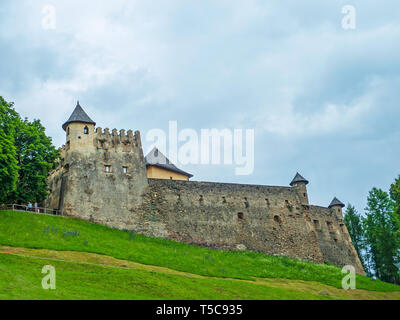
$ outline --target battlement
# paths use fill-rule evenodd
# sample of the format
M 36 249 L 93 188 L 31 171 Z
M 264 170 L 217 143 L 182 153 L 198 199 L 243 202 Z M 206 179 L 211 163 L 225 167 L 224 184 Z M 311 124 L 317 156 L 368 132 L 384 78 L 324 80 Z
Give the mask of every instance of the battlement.
M 142 149 L 140 131 L 135 131 L 122 129 L 118 131 L 115 127 L 111 132 L 109 128 L 102 129 L 101 127 L 97 127 L 94 134 L 95 144 L 98 149 L 120 148 L 124 151 L 132 151 L 135 149 Z

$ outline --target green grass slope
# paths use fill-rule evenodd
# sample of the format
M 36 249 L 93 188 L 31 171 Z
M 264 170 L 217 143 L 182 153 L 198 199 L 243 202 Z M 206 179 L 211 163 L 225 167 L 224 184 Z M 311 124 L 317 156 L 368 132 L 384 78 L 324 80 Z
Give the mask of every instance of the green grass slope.
M 60 251 L 73 251 L 94 253 L 143 264 L 163 267 L 183 272 L 209 277 L 228 278 L 248 280 L 265 279 L 282 279 L 311 281 L 337 288 L 341 288 L 341 283 L 343 276 L 340 268 L 329 265 L 320 265 L 292 259 L 245 251 L 236 251 L 232 252 L 208 249 L 163 239 L 157 239 L 118 230 L 76 219 L 38 215 L 31 213 L 4 211 L 0 211 L 0 245 L 15 247 L 45 249 Z M 361 289 L 379 292 L 400 292 L 400 287 L 379 281 L 375 281 L 367 277 L 357 275 L 357 289 Z M 3 263 L 4 253 L 0 258 L 0 268 L 14 268 L 18 263 L 8 256 L 9 264 Z M 269 295 L 252 292 L 247 298 L 251 299 L 264 298 Z M 296 298 L 293 292 L 286 295 L 280 292 L 281 298 Z M 33 263 L 34 257 L 19 257 L 29 263 Z M 65 264 L 78 263 L 71 262 L 60 262 L 62 268 L 68 268 Z M 30 272 L 21 269 L 22 274 L 28 276 Z M 142 297 L 156 297 L 149 292 Z M 183 294 L 179 297 L 196 298 L 199 296 L 187 296 Z M 117 272 L 135 272 L 131 269 Z M 217 279 L 202 279 L 206 281 L 217 281 Z M 129 289 L 126 297 L 134 298 L 139 296 L 129 296 Z M 203 294 L 201 298 L 210 299 Z M 175 281 L 177 286 L 184 285 Z M 303 299 L 312 298 L 304 295 Z M 160 292 L 159 298 L 164 298 Z M 234 293 L 228 297 L 234 297 Z M 125 289 L 121 290 L 122 295 Z
M 102 300 L 107 299 L 152 299 L 157 300 L 180 299 L 203 299 L 208 300 L 221 299 L 330 299 L 326 296 L 255 284 L 230 280 L 185 277 L 185 276 L 164 273 L 96 265 L 90 265 L 82 263 L 59 261 L 17 256 L 6 254 L 0 254 L 0 299 L 18 299 L 22 300 L 29 299 L 77 299 L 81 300 L 92 299 Z M 41 280 L 44 275 L 40 273 L 44 265 L 52 265 L 56 270 L 56 290 L 43 290 L 41 286 Z

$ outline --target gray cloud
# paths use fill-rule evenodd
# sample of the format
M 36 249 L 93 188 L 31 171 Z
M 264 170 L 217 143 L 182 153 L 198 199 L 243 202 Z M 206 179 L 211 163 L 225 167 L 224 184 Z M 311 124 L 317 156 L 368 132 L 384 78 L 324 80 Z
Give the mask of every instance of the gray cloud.
M 197 180 L 287 185 L 297 170 L 310 180 L 310 198 L 316 204 L 327 205 L 335 194 L 343 201 L 355 203 L 360 210 L 364 207 L 367 192 L 373 186 L 386 188 L 399 172 L 399 103 L 400 61 L 398 55 L 400 43 L 400 5 L 396 0 L 381 2 L 369 0 L 324 2 L 316 1 L 215 1 L 190 2 L 181 0 L 161 1 L 57 1 L 57 30 L 41 29 L 42 8 L 48 1 L 3 1 L 0 5 L 0 74 L 0 94 L 15 102 L 17 110 L 24 116 L 41 119 L 56 144 L 63 144 L 64 136 L 61 125 L 69 115 L 78 99 L 93 119 L 102 127 L 141 129 L 143 138 L 148 130 L 155 128 L 167 129 L 169 120 L 177 120 L 180 128 L 254 128 L 256 133 L 255 170 L 252 176 L 234 176 L 233 166 L 187 166 L 182 168 L 194 173 Z M 342 5 L 353 4 L 357 10 L 357 30 L 346 31 L 341 28 Z

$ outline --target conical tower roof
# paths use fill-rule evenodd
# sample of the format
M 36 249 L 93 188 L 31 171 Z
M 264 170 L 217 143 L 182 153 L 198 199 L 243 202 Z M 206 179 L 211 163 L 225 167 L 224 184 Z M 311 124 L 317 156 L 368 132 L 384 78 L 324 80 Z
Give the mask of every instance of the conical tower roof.
M 340 200 L 335 197 L 333 198 L 335 199 L 333 199 L 328 207 L 329 208 L 333 207 L 334 206 L 339 206 L 343 208 L 344 207 L 346 206 L 340 201 Z
M 301 175 L 297 172 L 295 176 L 292 181 L 291 180 L 290 186 L 292 186 L 297 183 L 301 182 L 306 184 L 306 185 L 310 182 L 307 180 Z
M 62 126 L 63 129 L 66 130 L 66 126 L 70 123 L 76 122 L 85 123 L 96 125 L 96 124 L 86 113 L 80 105 L 78 100 L 76 107 L 73 112 L 69 118 Z
M 155 147 L 146 155 L 145 160 L 146 166 L 147 166 L 151 165 L 160 167 L 174 172 L 182 174 L 190 178 L 194 176 L 193 175 L 182 170 L 178 168 L 172 163 L 171 163 L 169 159 Z

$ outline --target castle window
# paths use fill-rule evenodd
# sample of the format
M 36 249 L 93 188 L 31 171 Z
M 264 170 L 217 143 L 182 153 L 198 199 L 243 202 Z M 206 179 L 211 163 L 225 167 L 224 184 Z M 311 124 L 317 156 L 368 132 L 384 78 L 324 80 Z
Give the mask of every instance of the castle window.
M 123 169 L 123 173 L 126 174 L 128 173 L 128 167 L 124 166 Z
M 227 202 L 225 196 L 223 196 L 222 199 L 222 203 L 226 203 Z
M 105 165 L 105 172 L 107 173 L 111 173 L 111 166 L 109 165 Z
M 84 129 L 84 134 L 89 134 L 89 130 L 87 126 L 85 126 Z
M 333 231 L 333 227 L 332 222 L 328 221 L 327 222 L 326 221 L 327 225 L 329 231 Z
M 280 224 L 282 223 L 282 222 L 281 218 L 277 215 L 274 216 L 274 221 Z
M 243 220 L 244 218 L 244 214 L 241 212 L 239 212 L 238 215 L 238 220 Z
M 315 228 L 318 230 L 320 229 L 320 224 L 318 220 L 313 220 Z
M 67 131 L 67 137 L 70 133 L 70 128 L 68 126 Z

